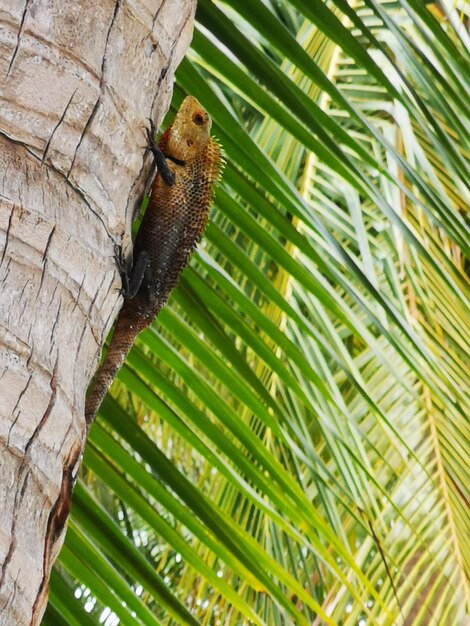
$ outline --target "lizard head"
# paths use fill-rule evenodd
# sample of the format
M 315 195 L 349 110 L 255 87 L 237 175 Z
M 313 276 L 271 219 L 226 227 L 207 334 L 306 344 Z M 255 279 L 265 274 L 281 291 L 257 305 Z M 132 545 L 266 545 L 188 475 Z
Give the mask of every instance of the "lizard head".
M 201 150 L 205 147 L 210 137 L 210 132 L 212 121 L 208 114 L 201 106 L 197 99 L 191 96 L 187 96 L 182 103 L 170 128 L 166 142 L 165 154 L 179 161 L 185 162 L 189 162 L 200 154 Z

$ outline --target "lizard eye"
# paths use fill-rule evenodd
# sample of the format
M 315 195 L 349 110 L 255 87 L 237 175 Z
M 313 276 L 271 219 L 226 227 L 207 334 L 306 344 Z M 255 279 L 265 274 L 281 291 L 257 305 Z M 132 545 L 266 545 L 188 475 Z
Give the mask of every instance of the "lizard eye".
M 194 123 L 199 126 L 202 126 L 205 122 L 204 116 L 200 113 L 196 112 L 197 113 L 194 113 L 192 118 Z

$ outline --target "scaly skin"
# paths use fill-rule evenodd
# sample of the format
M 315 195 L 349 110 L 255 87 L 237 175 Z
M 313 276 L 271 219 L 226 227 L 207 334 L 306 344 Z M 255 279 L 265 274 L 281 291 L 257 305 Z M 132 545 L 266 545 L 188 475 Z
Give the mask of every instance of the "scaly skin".
M 150 324 L 165 304 L 181 273 L 204 230 L 212 201 L 214 184 L 219 180 L 222 162 L 218 143 L 210 137 L 211 119 L 195 98 L 188 96 L 183 102 L 172 124 L 160 139 L 159 149 L 166 160 L 166 165 L 174 176 L 174 183 L 164 167 L 154 180 L 149 204 L 135 241 L 134 250 L 134 266 L 128 280 L 128 296 L 119 314 L 112 339 L 106 356 L 96 375 L 92 390 L 86 402 L 85 413 L 86 423 L 90 426 L 107 391 L 124 361 L 138 334 Z M 151 146 L 157 157 L 161 155 L 156 147 Z

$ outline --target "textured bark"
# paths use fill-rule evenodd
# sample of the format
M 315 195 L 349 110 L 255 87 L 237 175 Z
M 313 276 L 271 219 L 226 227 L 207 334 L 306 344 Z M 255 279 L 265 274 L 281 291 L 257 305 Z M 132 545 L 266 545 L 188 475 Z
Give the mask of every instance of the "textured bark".
M 84 401 L 86 389 L 97 364 L 102 344 L 122 302 L 117 292 L 121 283 L 114 264 L 113 242 L 129 244 L 131 219 L 147 181 L 152 159 L 143 149 L 146 142 L 143 126 L 150 115 L 158 124 L 169 106 L 174 72 L 191 39 L 195 0 L 134 0 L 126 1 L 0 0 L 0 626 L 39 624 L 46 604 L 50 569 L 63 540 L 72 484 L 85 440 Z

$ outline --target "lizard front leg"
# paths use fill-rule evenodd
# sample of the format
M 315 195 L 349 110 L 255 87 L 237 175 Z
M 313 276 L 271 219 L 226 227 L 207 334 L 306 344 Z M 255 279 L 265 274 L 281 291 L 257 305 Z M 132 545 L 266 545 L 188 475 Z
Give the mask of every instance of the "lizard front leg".
M 171 186 L 175 183 L 175 176 L 168 165 L 164 154 L 155 141 L 155 134 L 156 130 L 152 119 L 149 117 L 150 129 L 146 128 L 147 135 L 149 143 L 147 149 L 152 152 L 157 165 L 158 173 L 166 184 L 166 185 Z

